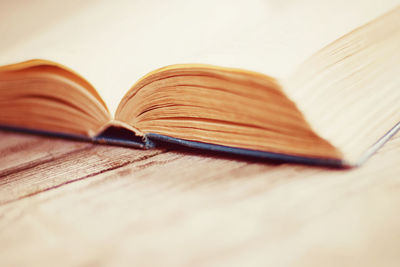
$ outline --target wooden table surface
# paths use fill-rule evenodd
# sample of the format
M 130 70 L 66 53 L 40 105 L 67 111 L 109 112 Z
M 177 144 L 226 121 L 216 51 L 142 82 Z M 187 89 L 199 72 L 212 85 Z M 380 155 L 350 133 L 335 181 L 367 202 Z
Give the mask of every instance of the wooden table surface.
M 276 164 L 186 152 L 163 149 L 145 151 L 6 132 L 0 132 L 0 266 L 400 266 L 400 134 L 398 134 L 361 168 L 349 170 L 338 170 L 290 164 Z

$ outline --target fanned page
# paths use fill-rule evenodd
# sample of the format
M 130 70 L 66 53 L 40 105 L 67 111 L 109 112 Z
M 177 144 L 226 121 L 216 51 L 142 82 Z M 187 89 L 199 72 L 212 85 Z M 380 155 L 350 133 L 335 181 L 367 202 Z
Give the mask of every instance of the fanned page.
M 400 81 L 399 77 L 400 69 L 400 5 L 389 12 L 344 36 L 332 43 L 315 54 L 299 67 L 295 73 L 289 77 L 284 87 L 286 92 L 297 105 L 306 119 L 319 135 L 341 150 L 347 163 L 353 165 L 360 165 L 400 129 Z
M 113 115 L 122 97 L 135 81 L 147 73 L 162 66 L 179 63 L 203 63 L 252 70 L 280 78 L 286 77 L 302 62 L 318 50 L 344 34 L 394 7 L 398 1 L 315 1 L 311 0 L 297 1 L 102 1 L 79 1 L 74 0 L 60 3 L 56 1 L 4 1 L 0 3 L 0 14 L 3 22 L 0 26 L 2 40 L 0 44 L 0 66 L 36 58 L 45 59 L 61 63 L 74 70 L 94 85 Z

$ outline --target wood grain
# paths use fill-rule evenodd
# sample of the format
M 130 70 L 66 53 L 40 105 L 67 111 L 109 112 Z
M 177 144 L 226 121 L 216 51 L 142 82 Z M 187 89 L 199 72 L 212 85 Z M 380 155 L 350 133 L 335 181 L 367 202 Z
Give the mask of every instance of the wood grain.
M 350 170 L 337 170 L 290 164 L 278 164 L 195 154 L 181 151 L 153 150 L 149 151 L 98 145 L 12 133 L 0 132 L 0 261 L 2 266 L 236 266 L 399 266 L 400 259 L 400 134 L 396 136 L 361 168 Z

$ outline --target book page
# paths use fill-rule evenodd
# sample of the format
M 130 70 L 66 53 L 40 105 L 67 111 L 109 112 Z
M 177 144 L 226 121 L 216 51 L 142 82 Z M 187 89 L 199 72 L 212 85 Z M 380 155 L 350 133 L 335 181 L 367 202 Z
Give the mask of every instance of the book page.
M 350 165 L 360 164 L 387 140 L 387 136 L 400 129 L 400 49 L 400 5 L 382 16 L 335 41 L 310 58 L 288 79 L 284 87 L 285 91 L 296 104 L 310 124 L 319 135 L 341 150 Z
M 167 65 L 179 63 L 202 63 L 253 70 L 277 77 L 285 77 L 303 61 L 319 49 L 356 27 L 365 23 L 395 6 L 398 1 L 358 0 L 317 1 L 313 0 L 227 1 L 154 1 L 30 1 L 17 0 L 0 3 L 1 26 L 0 61 L 1 65 L 37 58 L 52 60 L 72 68 L 94 85 L 104 99 L 112 113 L 116 110 L 119 102 L 125 93 L 140 77 L 153 70 Z

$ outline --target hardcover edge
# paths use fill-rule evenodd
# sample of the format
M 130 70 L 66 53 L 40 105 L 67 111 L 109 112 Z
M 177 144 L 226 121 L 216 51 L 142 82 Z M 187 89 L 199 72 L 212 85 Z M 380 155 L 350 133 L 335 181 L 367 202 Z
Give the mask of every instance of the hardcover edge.
M 399 122 L 363 153 L 363 155 L 353 164 L 343 160 L 326 158 L 317 158 L 262 151 L 239 148 L 187 140 L 153 133 L 147 133 L 142 137 L 132 136 L 132 138 L 119 138 L 116 136 L 102 134 L 92 137 L 81 135 L 24 128 L 14 126 L 0 125 L 1 130 L 39 135 L 43 136 L 52 137 L 103 144 L 129 147 L 143 149 L 151 149 L 163 143 L 172 144 L 184 147 L 206 151 L 212 151 L 231 155 L 235 155 L 264 160 L 268 160 L 309 165 L 324 166 L 339 168 L 345 168 L 358 167 L 362 165 L 369 159 L 387 142 L 400 130 L 400 122 Z
M 111 145 L 123 146 L 142 149 L 150 149 L 159 146 L 163 143 L 178 145 L 178 146 L 196 149 L 204 151 L 211 151 L 223 153 L 230 155 L 235 155 L 264 160 L 269 160 L 283 162 L 332 167 L 339 168 L 349 167 L 341 160 L 322 158 L 315 158 L 269 152 L 260 151 L 248 149 L 231 147 L 220 145 L 199 142 L 186 140 L 153 133 L 148 133 L 141 137 L 133 136 L 129 139 L 125 138 L 120 138 L 116 135 L 101 134 L 95 137 L 90 137 L 82 135 L 64 133 L 18 127 L 14 126 L 0 125 L 1 130 L 51 137 L 80 141 Z
M 79 141 L 89 142 L 103 144 L 121 146 L 126 146 L 130 147 L 143 149 L 147 149 L 151 148 L 155 146 L 151 141 L 146 138 L 125 139 L 117 138 L 117 137 L 101 135 L 93 137 L 82 135 L 57 132 L 42 130 L 31 129 L 4 125 L 0 125 L 0 129 L 5 131 L 25 133 L 28 134 L 32 134 L 49 137 L 53 137 L 72 140 Z
M 162 142 L 173 144 L 185 147 L 197 149 L 205 151 L 212 151 L 224 153 L 231 155 L 236 155 L 243 156 L 251 158 L 270 160 L 278 162 L 284 162 L 318 166 L 324 166 L 338 168 L 347 168 L 352 166 L 347 165 L 344 161 L 338 159 L 324 158 L 316 158 L 293 155 L 262 151 L 240 148 L 226 146 L 187 140 L 183 139 L 175 138 L 163 135 L 153 133 L 149 133 L 145 135 L 148 139 L 153 141 L 156 145 Z
M 387 142 L 400 130 L 400 121 L 386 133 L 371 146 L 365 151 L 357 161 L 353 164 L 351 164 L 351 166 L 356 167 L 358 167 L 362 165 L 369 159 Z

